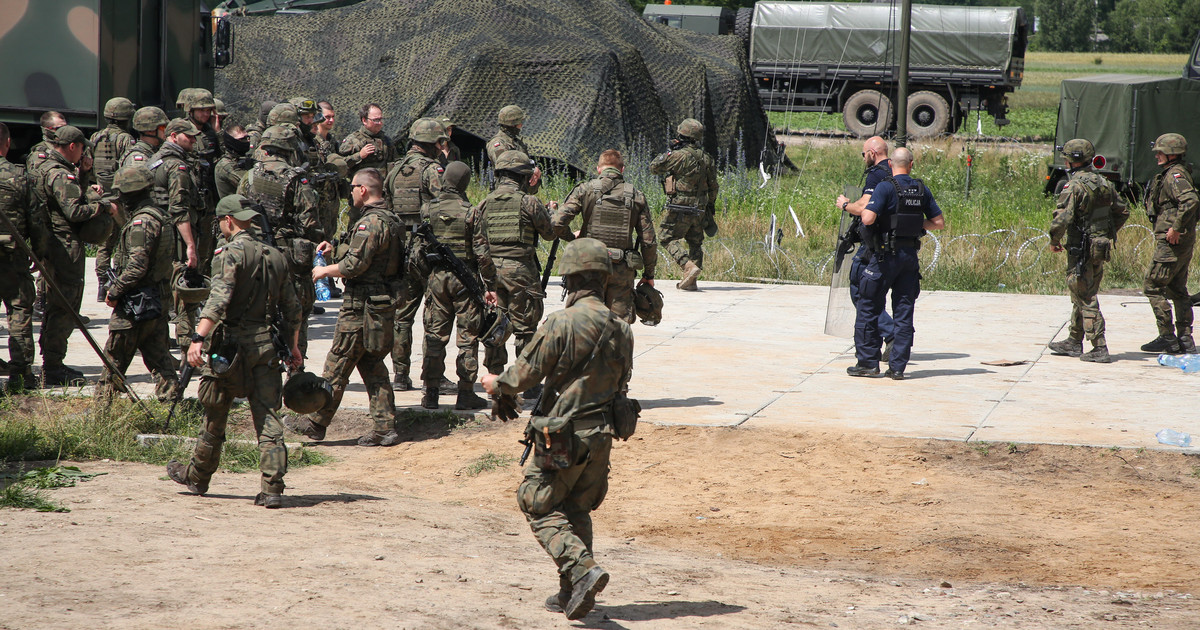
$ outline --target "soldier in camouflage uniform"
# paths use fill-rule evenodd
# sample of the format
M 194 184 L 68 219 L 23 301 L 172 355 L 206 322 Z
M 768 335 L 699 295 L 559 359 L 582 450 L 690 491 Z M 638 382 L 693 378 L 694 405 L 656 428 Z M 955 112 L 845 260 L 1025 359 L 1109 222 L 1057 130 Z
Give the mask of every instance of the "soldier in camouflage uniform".
M 279 103 L 273 100 L 266 100 L 261 103 L 260 111 L 258 119 L 246 127 L 247 137 L 251 145 L 250 156 L 257 149 L 260 143 L 263 131 L 270 126 L 268 119 L 270 113 Z
M 175 119 L 168 123 L 165 130 L 167 138 L 152 157 L 148 167 L 154 175 L 156 203 L 165 208 L 180 237 L 176 242 L 176 262 L 172 287 L 187 268 L 200 269 L 197 247 L 197 227 L 200 215 L 204 210 L 203 201 L 200 195 L 190 154 L 199 131 L 189 120 Z M 173 299 L 175 337 L 180 347 L 185 347 L 195 325 L 195 311 L 175 292 Z
M 135 353 L 140 351 L 147 369 L 155 376 L 156 396 L 161 400 L 173 399 L 179 386 L 175 362 L 168 348 L 168 308 L 165 298 L 169 294 L 175 256 L 174 229 L 165 211 L 157 206 L 153 194 L 153 177 L 146 168 L 139 166 L 122 167 L 114 176 L 114 189 L 119 195 L 119 204 L 129 219 L 117 238 L 115 278 L 106 288 L 106 305 L 113 307 L 105 351 L 124 377 Z M 122 298 L 142 290 L 154 290 L 161 309 L 158 316 L 139 321 L 122 303 Z M 106 367 L 97 385 L 98 396 L 110 395 L 117 383 Z
M 291 356 L 287 366 L 297 370 L 303 363 L 297 342 L 301 314 L 285 258 L 280 251 L 257 240 L 247 230 L 259 217 L 244 197 L 235 194 L 220 200 L 217 210 L 219 229 L 228 243 L 214 252 L 211 291 L 187 350 L 187 360 L 193 367 L 205 366 L 205 356 L 217 355 L 229 361 L 229 365 L 207 365 L 202 369 L 198 400 L 205 407 L 206 420 L 189 465 L 173 460 L 166 466 L 169 477 L 200 496 L 208 491 L 210 479 L 218 468 L 230 409 L 236 397 L 248 398 L 260 453 L 261 490 L 254 502 L 270 509 L 282 507 L 283 478 L 287 468 L 287 451 L 283 439 L 284 427 L 275 412 L 281 404 L 282 382 L 278 351 L 272 344 L 270 322 L 277 311 L 287 329 Z
M 333 387 L 333 400 L 327 407 L 290 423 L 293 430 L 315 440 L 322 440 L 341 402 L 351 374 L 357 367 L 368 393 L 370 414 L 374 422 L 373 430 L 359 439 L 358 444 L 364 446 L 393 446 L 401 441 L 395 429 L 394 395 L 391 389 L 384 360 L 392 346 L 394 307 L 398 285 L 398 274 L 403 273 L 403 250 L 400 224 L 389 210 L 383 197 L 382 178 L 376 169 L 362 169 L 354 177 L 351 193 L 353 203 L 361 208 L 361 217 L 352 230 L 347 254 L 334 265 L 314 267 L 311 280 L 332 277 L 346 278 L 346 286 L 330 352 L 325 360 L 324 377 Z M 322 251 L 331 252 L 332 246 L 327 242 L 320 245 Z
M 191 153 L 194 166 L 193 176 L 196 182 L 198 197 L 202 204 L 194 225 L 199 269 L 206 269 L 210 267 L 212 252 L 215 246 L 216 234 L 215 220 L 216 190 L 214 175 L 214 167 L 222 152 L 220 145 L 219 130 L 213 127 L 215 101 L 210 91 L 202 88 L 194 88 L 191 97 L 185 104 L 188 119 L 200 132 L 197 136 Z
M 633 300 L 633 293 L 637 271 L 642 270 L 641 283 L 652 285 L 657 261 L 657 241 L 652 223 L 652 218 L 643 194 L 623 179 L 623 158 L 617 150 L 607 150 L 601 154 L 596 170 L 600 177 L 575 187 L 560 210 L 554 214 L 552 223 L 559 238 L 569 241 L 576 237 L 569 227 L 575 216 L 583 214 L 583 222 L 578 235 L 598 239 L 608 247 L 613 268 L 604 296 L 605 303 L 621 318 L 632 324 L 636 318 Z
M 1145 278 L 1143 292 L 1149 300 L 1159 332 L 1158 337 L 1141 347 L 1141 351 L 1155 353 L 1197 353 L 1192 333 L 1193 305 L 1187 290 L 1188 273 L 1196 239 L 1195 233 L 1200 202 L 1193 182 L 1191 170 L 1183 161 L 1187 148 L 1186 139 L 1176 132 L 1158 136 L 1152 148 L 1159 166 L 1163 169 L 1148 185 L 1145 197 L 1145 208 L 1154 230 L 1156 245 L 1151 264 Z M 1172 320 L 1172 302 L 1175 312 Z
M 134 113 L 132 121 L 132 127 L 139 135 L 137 142 L 126 152 L 121 161 L 120 167 L 139 166 L 148 168 L 152 158 L 166 138 L 165 130 L 170 121 L 164 112 L 156 107 L 144 107 Z
M 298 140 L 290 126 L 278 125 L 264 131 L 260 148 L 265 157 L 245 175 L 238 192 L 242 195 L 265 208 L 267 221 L 271 227 L 274 246 L 284 253 L 290 265 L 293 288 L 301 304 L 302 318 L 299 331 L 301 353 L 306 353 L 308 321 L 315 302 L 315 290 L 311 275 L 317 244 L 326 239 L 319 222 L 317 193 L 309 183 L 308 174 L 295 163 L 295 150 Z
M 520 359 L 500 376 L 484 375 L 484 388 L 493 396 L 517 394 L 545 379 L 545 394 L 541 404 L 546 416 L 572 419 L 576 449 L 575 465 L 559 470 L 543 470 L 533 461 L 525 468 L 524 479 L 517 491 L 518 504 L 538 541 L 559 567 L 560 592 L 546 599 L 547 609 L 564 612 L 569 620 L 582 618 L 593 608 L 595 594 L 606 586 L 609 576 L 594 560 L 591 512 L 598 508 L 607 491 L 613 431 L 611 424 L 613 400 L 631 374 L 633 354 L 633 336 L 629 325 L 618 318 L 602 302 L 611 268 L 606 246 L 597 240 L 582 237 L 568 244 L 559 265 L 568 293 L 565 310 L 551 314 L 522 352 Z
M 690 118 L 684 120 L 677 128 L 678 138 L 673 141 L 670 150 L 654 159 L 650 165 L 650 172 L 663 178 L 668 199 L 660 226 L 662 244 L 681 269 L 684 276 L 677 285 L 679 289 L 693 291 L 698 289 L 696 283 L 702 272 L 704 254 L 702 248 L 706 227 L 711 231 L 715 226 L 715 201 L 718 191 L 717 171 L 713 160 L 700 145 L 703 139 L 704 127 L 700 122 Z
M 222 131 L 222 143 L 225 152 L 217 162 L 214 169 L 216 187 L 218 198 L 222 198 L 236 193 L 237 189 L 245 175 L 253 166 L 255 162 L 253 158 L 248 155 L 250 151 L 250 143 L 244 128 L 236 125 Z
M 348 169 L 348 176 L 352 177 L 354 173 L 364 168 L 375 168 L 384 173 L 388 171 L 388 165 L 396 159 L 396 152 L 392 142 L 382 130 L 384 118 L 381 107 L 373 102 L 362 107 L 359 112 L 362 127 L 343 139 L 338 151 L 345 159 Z M 351 207 L 351 215 L 348 224 L 357 223 Z
M 9 357 L 7 390 L 12 393 L 34 387 L 35 383 L 32 367 L 35 356 L 33 337 L 33 304 L 36 297 L 29 259 L 14 239 L 23 238 L 39 257 L 44 257 L 49 246 L 50 233 L 44 210 L 36 206 L 31 188 L 32 184 L 23 166 L 6 161 L 11 142 L 10 131 L 4 123 L 0 123 L 0 210 L 16 228 L 16 234 L 11 233 L 6 226 L 0 224 L 0 274 L 5 280 L 0 286 L 0 299 L 3 303 L 7 313 Z
M 530 152 L 524 141 L 520 136 L 520 132 L 527 117 L 525 111 L 517 105 L 509 105 L 502 108 L 498 114 L 499 131 L 487 144 L 487 151 L 489 160 L 495 169 L 499 171 L 498 162 L 501 155 L 508 151 L 518 151 L 528 156 Z M 540 188 L 541 169 L 535 164 L 528 188 L 530 194 L 536 194 Z
M 67 350 L 67 339 L 76 326 L 74 316 L 81 307 L 85 265 L 84 230 L 93 230 L 107 236 L 102 227 L 106 222 L 111 230 L 111 218 L 117 215 L 116 205 L 99 201 L 99 186 L 84 188 L 79 184 L 75 164 L 79 161 L 88 142 L 79 129 L 69 125 L 58 128 L 50 139 L 52 146 L 47 158 L 34 173 L 34 195 L 37 203 L 46 208 L 54 238 L 49 240 L 50 246 L 46 260 L 55 282 L 66 300 L 65 304 L 56 299 L 47 299 L 46 314 L 39 341 L 43 358 L 43 379 L 50 385 L 67 384 L 82 379 L 82 373 L 63 365 Z
M 1070 173 L 1068 182 L 1061 192 L 1050 228 L 1051 246 L 1054 251 L 1063 251 L 1062 237 L 1067 236 L 1068 260 L 1067 283 L 1073 306 L 1068 338 L 1048 345 L 1053 354 L 1077 357 L 1086 362 L 1111 363 L 1106 343 L 1104 318 L 1100 311 L 1097 296 L 1103 275 L 1104 263 L 1110 259 L 1117 232 L 1128 218 L 1128 212 L 1114 186 L 1090 166 L 1095 153 L 1092 143 L 1084 139 L 1074 139 L 1064 145 L 1062 152 Z M 1081 352 L 1084 335 L 1092 343 L 1092 350 L 1086 353 Z M 1086 253 L 1081 248 L 1085 232 L 1090 238 L 1090 248 Z M 1085 254 L 1088 259 L 1080 266 L 1080 257 Z
M 537 268 L 536 239 L 538 235 L 547 240 L 555 238 L 550 216 L 546 208 L 538 198 L 529 193 L 529 182 L 535 171 L 534 164 L 527 155 L 518 151 L 508 151 L 497 158 L 496 167 L 497 182 L 495 190 L 479 205 L 476 235 L 477 251 L 486 252 L 479 260 L 480 271 L 488 290 L 496 292 L 499 307 L 506 312 L 513 326 L 516 352 L 518 356 L 532 338 L 542 317 L 544 297 Z M 499 374 L 508 362 L 507 348 L 486 348 L 485 365 L 491 374 Z
M 108 100 L 104 108 L 104 116 L 108 123 L 107 127 L 94 133 L 90 140 L 93 146 L 94 163 L 93 168 L 97 182 L 107 191 L 112 190 L 113 178 L 125 155 L 136 143 L 129 131 L 130 121 L 135 112 L 135 105 L 123 96 Z M 97 301 L 105 301 L 106 270 L 110 269 L 112 252 L 120 237 L 120 231 L 129 217 L 118 215 L 116 224 L 107 242 L 98 247 L 95 268 L 99 287 Z
M 448 164 L 451 162 L 462 161 L 460 148 L 452 141 L 454 123 L 448 116 L 443 116 L 438 119 L 445 131 L 447 137 L 446 146 L 443 152 L 444 158 L 442 161 Z
M 300 162 L 306 162 L 310 173 L 319 181 L 313 184 L 318 196 L 319 220 L 324 234 L 332 239 L 337 232 L 337 223 L 342 198 L 348 193 L 342 189 L 346 188 L 347 163 L 328 142 L 324 142 L 318 136 L 316 127 L 324 121 L 324 115 L 318 103 L 308 98 L 298 97 L 289 100 L 296 107 L 300 122 L 299 127 L 300 137 L 304 155 Z
M 478 371 L 478 338 L 471 332 L 479 329 L 483 315 L 478 305 L 468 295 L 462 282 L 445 266 L 437 266 L 429 272 L 425 295 L 423 360 L 421 378 L 424 383 L 422 406 L 427 409 L 436 409 L 445 369 L 446 347 L 456 320 L 457 326 L 456 344 L 458 348 L 456 368 L 458 378 L 456 410 L 481 409 L 488 403 L 475 393 L 473 388 Z M 486 251 L 475 252 L 476 217 L 474 209 L 464 198 L 470 179 L 470 167 L 461 162 L 452 162 L 446 167 L 440 192 L 427 206 L 427 216 L 435 237 L 449 248 L 471 273 L 477 275 L 479 257 L 487 257 Z M 494 304 L 496 294 L 488 293 L 483 299 Z
M 42 132 L 42 140 L 31 148 L 26 157 L 26 170 L 31 174 L 48 158 L 53 145 L 50 140 L 53 136 L 53 131 L 68 124 L 64 115 L 56 111 L 47 111 L 41 115 L 39 121 Z
M 430 118 L 420 118 L 410 128 L 408 152 L 388 170 L 385 180 L 385 193 L 391 209 L 400 221 L 405 232 L 409 232 L 424 219 L 422 208 L 440 192 L 443 166 L 440 161 L 447 137 L 441 124 Z M 412 343 L 412 329 L 426 290 L 427 277 L 419 273 L 409 273 L 405 276 L 395 323 L 394 347 L 391 354 L 394 374 L 393 387 L 398 391 L 405 391 L 413 388 L 409 374 Z

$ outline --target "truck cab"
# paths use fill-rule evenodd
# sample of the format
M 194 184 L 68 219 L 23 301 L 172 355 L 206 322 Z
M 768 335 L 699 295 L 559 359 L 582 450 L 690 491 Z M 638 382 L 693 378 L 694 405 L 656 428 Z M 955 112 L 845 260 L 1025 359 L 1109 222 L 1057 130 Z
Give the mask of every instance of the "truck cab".
M 647 4 L 643 11 L 643 18 L 650 22 L 705 34 L 720 35 L 734 33 L 736 13 L 728 8 L 695 5 Z

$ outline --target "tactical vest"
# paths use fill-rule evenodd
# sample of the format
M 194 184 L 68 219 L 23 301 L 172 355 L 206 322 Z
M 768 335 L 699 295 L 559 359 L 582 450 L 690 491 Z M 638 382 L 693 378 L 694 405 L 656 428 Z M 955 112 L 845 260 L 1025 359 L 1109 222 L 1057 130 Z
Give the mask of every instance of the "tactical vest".
M 426 167 L 434 161 L 426 156 L 410 153 L 396 164 L 388 174 L 388 190 L 392 211 L 400 217 L 403 222 L 407 223 L 414 220 L 419 220 L 421 206 L 423 201 L 421 191 L 421 178 Z
M 533 246 L 535 242 L 535 235 L 531 225 L 523 219 L 521 209 L 524 195 L 519 191 L 506 191 L 502 192 L 493 192 L 486 200 L 486 221 L 487 225 L 486 236 L 489 242 L 495 244 L 517 244 L 529 246 Z
M 154 206 L 152 200 L 148 200 L 133 211 L 129 221 L 125 225 L 114 256 L 118 275 L 123 273 L 129 262 L 129 247 L 132 230 L 144 230 L 144 224 L 137 221 L 156 221 L 160 226 L 159 240 L 155 246 L 147 273 L 137 287 L 154 286 L 169 282 L 173 272 L 175 246 L 173 236 L 175 232 L 171 227 L 165 213 Z
M 19 232 L 27 237 L 30 228 L 26 220 L 29 209 L 25 207 L 29 200 L 29 182 L 23 167 L 0 158 L 0 211 L 6 214 Z M 19 247 L 14 239 L 18 236 L 9 233 L 7 227 L 0 225 L 0 259 L 16 257 Z
M 400 272 L 404 257 L 401 225 L 394 215 L 384 209 L 376 207 L 368 207 L 357 225 L 362 225 L 369 217 L 375 217 L 387 228 L 383 241 L 387 248 L 387 252 L 375 252 L 370 267 L 357 277 L 345 279 L 347 288 L 354 289 L 359 287 L 393 283 Z M 357 229 L 352 225 L 351 230 Z
M 1112 209 L 1116 200 L 1117 193 L 1111 182 L 1101 175 L 1091 171 L 1078 171 L 1072 178 L 1087 190 L 1091 206 L 1090 212 L 1083 216 L 1076 217 L 1077 224 L 1081 230 L 1085 229 L 1092 236 L 1099 236 L 1116 237 L 1112 217 Z
M 889 181 L 893 184 L 898 200 L 896 212 L 889 216 L 888 230 L 893 237 L 909 239 L 922 237 L 925 233 L 923 226 L 925 217 L 926 204 L 925 197 L 926 188 L 920 179 L 910 178 L 909 184 L 901 186 L 894 177 L 889 177 Z
M 117 138 L 125 132 L 113 126 L 109 126 L 93 135 L 92 139 L 93 145 L 93 170 L 99 183 L 107 190 L 112 188 L 114 174 L 118 167 L 120 158 L 117 154 Z
M 705 156 L 702 150 L 694 146 L 688 146 L 679 150 L 687 154 L 685 159 L 679 162 L 677 171 L 673 173 L 676 190 L 679 195 L 698 196 L 702 193 L 706 193 L 708 188 L 704 170 Z
M 288 168 L 282 172 L 268 167 L 267 163 L 260 163 L 255 165 L 253 169 L 247 173 L 246 197 L 255 203 L 261 204 L 266 212 L 266 217 L 271 226 L 273 231 L 277 232 L 289 222 L 286 211 L 287 199 L 287 193 L 296 175 L 295 169 Z
M 464 202 L 456 195 L 452 197 L 440 198 L 432 202 L 429 207 L 429 220 L 435 237 L 449 248 L 459 260 L 466 261 L 471 247 L 468 239 L 466 218 L 471 208 L 470 204 Z
M 632 249 L 633 245 L 632 237 L 634 209 L 633 205 L 635 192 L 634 185 L 624 182 L 620 186 L 614 185 L 605 191 L 603 181 L 595 180 L 595 190 L 600 196 L 587 219 L 583 231 L 584 236 L 599 239 L 606 247 L 624 250 Z
M 188 166 L 190 170 L 183 174 L 188 177 L 192 177 L 189 164 L 182 158 L 176 155 L 162 155 L 161 147 L 159 152 L 154 155 L 152 161 L 148 166 L 154 177 L 154 191 L 152 198 L 154 205 L 162 208 L 169 209 L 170 202 L 169 181 L 171 172 L 179 170 L 180 165 Z M 198 210 L 200 205 L 196 195 L 195 181 L 193 178 L 188 198 L 183 200 L 185 205 L 189 210 Z

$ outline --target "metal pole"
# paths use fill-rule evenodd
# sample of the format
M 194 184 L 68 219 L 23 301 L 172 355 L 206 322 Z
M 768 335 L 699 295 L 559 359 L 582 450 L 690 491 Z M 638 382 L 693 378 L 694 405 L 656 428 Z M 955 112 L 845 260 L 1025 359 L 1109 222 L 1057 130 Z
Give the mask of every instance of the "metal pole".
M 908 85 L 911 11 L 911 0 L 903 0 L 901 9 L 899 33 L 900 37 L 900 57 L 897 81 L 898 92 L 897 105 L 897 132 L 895 140 L 895 146 L 904 148 L 907 144 L 907 110 L 909 89 Z

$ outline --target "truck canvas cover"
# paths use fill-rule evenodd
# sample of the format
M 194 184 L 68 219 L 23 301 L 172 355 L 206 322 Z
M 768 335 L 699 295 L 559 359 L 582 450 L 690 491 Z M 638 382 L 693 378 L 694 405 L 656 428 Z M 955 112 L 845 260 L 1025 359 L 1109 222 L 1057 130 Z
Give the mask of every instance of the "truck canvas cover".
M 775 146 L 739 40 L 733 36 L 709 36 L 647 23 L 623 0 L 479 0 L 465 3 L 458 0 L 368 0 L 351 6 L 297 15 L 234 16 L 238 44 L 234 63 L 218 74 L 217 91 L 242 124 L 255 119 L 260 101 L 302 95 L 329 99 L 340 111 L 338 133 L 352 132 L 359 122 L 353 112 L 371 100 L 384 108 L 386 134 L 402 139 L 410 123 L 421 116 L 449 115 L 457 129 L 485 141 L 497 131 L 497 110 L 508 103 L 522 106 L 528 114 L 522 133 L 533 154 L 591 171 L 600 152 L 611 147 L 645 156 L 665 150 L 676 125 L 685 117 L 697 118 L 706 126 L 705 144 L 719 159 L 744 164 L 773 163 Z
M 1194 80 L 1137 75 L 1106 74 L 1085 78 L 1064 80 L 1061 84 L 1061 96 L 1055 143 L 1060 145 L 1073 138 L 1082 137 L 1092 141 L 1098 155 L 1104 156 L 1108 162 L 1104 170 L 1117 171 L 1125 181 L 1145 182 L 1158 172 L 1159 168 L 1150 154 L 1152 144 L 1159 135 L 1169 132 L 1181 133 L 1191 143 L 1200 142 L 1200 119 L 1196 116 L 1200 103 L 1200 83 Z M 1144 159 L 1129 160 L 1129 156 L 1139 156 Z
M 899 8 L 896 4 L 789 2 L 757 2 L 753 16 L 750 58 L 752 62 L 785 65 L 789 63 L 887 67 L 898 62 L 899 48 L 896 33 L 900 23 Z M 913 68 L 965 68 L 1003 73 L 1008 69 L 1018 28 L 1023 28 L 1023 17 L 1018 7 L 963 7 L 912 5 L 910 64 Z

